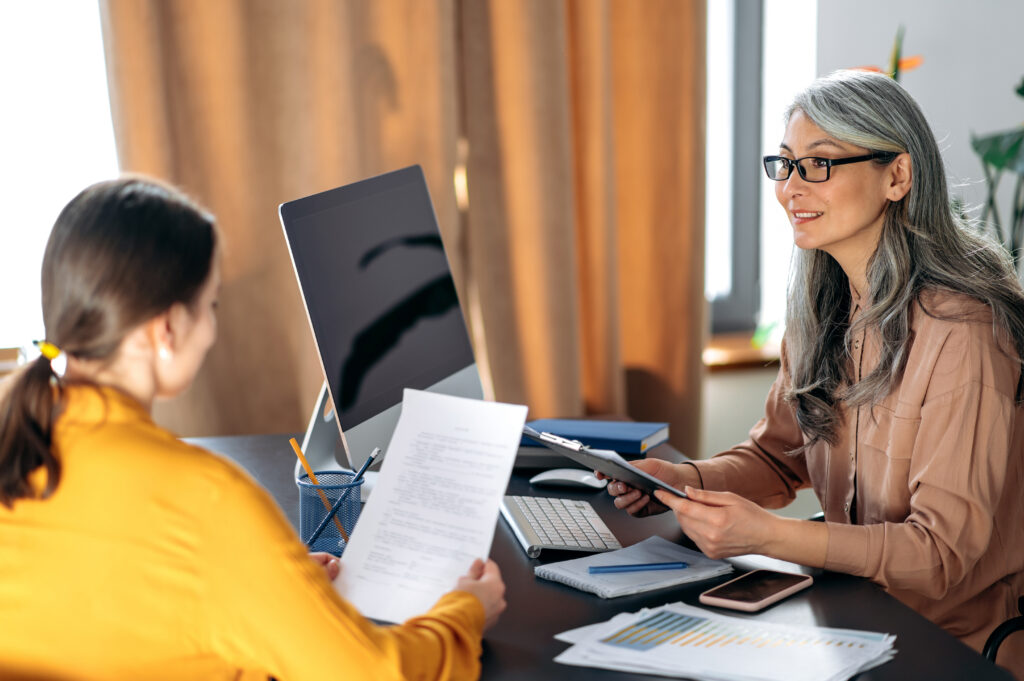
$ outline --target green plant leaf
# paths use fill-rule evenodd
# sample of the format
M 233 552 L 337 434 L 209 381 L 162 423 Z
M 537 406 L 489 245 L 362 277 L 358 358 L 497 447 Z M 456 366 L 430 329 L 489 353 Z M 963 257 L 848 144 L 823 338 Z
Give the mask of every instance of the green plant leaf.
M 972 147 L 984 162 L 999 170 L 1008 170 L 1020 174 L 1024 174 L 1024 126 L 1014 129 L 982 136 L 971 136 Z
M 905 29 L 901 24 L 898 28 L 890 58 L 889 71 L 889 76 L 898 82 L 899 81 L 900 71 L 899 63 L 902 55 L 902 45 Z
M 1022 78 L 1020 85 L 1016 88 L 1016 93 L 1022 97 L 1024 97 L 1024 78 Z

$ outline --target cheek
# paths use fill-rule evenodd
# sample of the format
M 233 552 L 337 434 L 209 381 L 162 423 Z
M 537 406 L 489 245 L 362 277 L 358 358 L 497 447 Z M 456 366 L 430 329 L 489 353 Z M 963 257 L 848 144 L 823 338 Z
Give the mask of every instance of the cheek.
M 203 355 L 210 349 L 216 339 L 217 331 L 216 317 L 212 315 L 203 322 L 202 328 L 198 330 L 201 334 L 201 340 L 199 344 Z
M 786 203 L 785 189 L 784 185 L 787 183 L 783 182 L 773 182 L 775 195 L 777 200 L 784 208 Z
M 208 332 L 207 337 L 206 349 L 208 349 L 212 346 L 216 339 L 217 335 L 217 322 L 215 317 L 212 317 L 210 323 Z

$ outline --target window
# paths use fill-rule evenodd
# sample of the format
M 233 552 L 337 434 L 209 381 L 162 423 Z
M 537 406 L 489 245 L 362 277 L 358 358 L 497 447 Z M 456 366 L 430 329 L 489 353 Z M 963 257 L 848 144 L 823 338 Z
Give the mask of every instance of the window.
M 759 303 L 758 196 L 760 182 L 756 174 L 758 168 L 748 163 L 750 158 L 760 153 L 761 49 L 761 0 L 741 2 L 729 1 L 708 3 L 706 202 L 706 291 L 711 303 L 712 333 L 719 333 L 754 329 Z
M 764 25 L 765 47 L 762 59 L 763 76 L 761 129 L 762 147 L 755 160 L 762 188 L 759 214 L 761 287 L 759 307 L 759 324 L 763 327 L 776 326 L 776 332 L 780 338 L 785 317 L 786 293 L 791 256 L 793 251 L 792 229 L 786 216 L 775 197 L 773 182 L 767 178 L 760 166 L 761 155 L 776 153 L 784 133 L 783 114 L 796 95 L 810 84 L 817 76 L 817 3 L 813 0 L 764 0 Z M 783 42 L 787 45 L 786 49 L 771 49 Z
M 785 312 L 786 285 L 792 246 L 789 223 L 775 200 L 774 189 L 761 168 L 760 157 L 775 150 L 783 132 L 781 116 L 795 94 L 816 77 L 816 4 L 814 0 L 728 0 L 708 3 L 706 206 L 706 294 L 711 303 L 711 333 L 752 330 L 757 326 L 776 326 L 780 332 Z M 783 50 L 770 49 L 771 44 L 786 44 Z
M 0 347 L 21 347 L 44 336 L 41 313 L 40 268 L 46 240 L 59 211 L 76 193 L 92 182 L 116 176 L 118 172 L 109 102 L 98 4 L 71 0 L 38 3 L 0 3 L 0 60 L 5 64 L 0 80 L 5 102 L 0 112 L 0 146 L 5 160 L 0 165 L 0 184 L 4 214 L 0 229 L 0 289 L 3 301 L 0 317 Z

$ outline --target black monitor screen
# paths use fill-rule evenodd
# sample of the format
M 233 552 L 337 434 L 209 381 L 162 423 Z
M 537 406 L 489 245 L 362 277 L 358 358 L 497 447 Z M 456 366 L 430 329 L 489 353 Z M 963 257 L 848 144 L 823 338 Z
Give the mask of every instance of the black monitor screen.
M 403 387 L 424 389 L 474 363 L 473 355 L 422 170 L 415 166 L 281 205 L 281 217 L 318 349 L 342 429 L 350 428 L 401 402 Z

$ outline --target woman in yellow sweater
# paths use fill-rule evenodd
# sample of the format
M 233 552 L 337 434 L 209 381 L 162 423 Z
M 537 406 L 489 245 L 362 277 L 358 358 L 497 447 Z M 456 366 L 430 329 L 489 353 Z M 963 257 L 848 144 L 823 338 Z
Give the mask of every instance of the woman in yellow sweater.
M 180 393 L 190 384 L 216 334 L 215 309 L 220 281 L 214 220 L 177 191 L 149 180 L 130 178 L 93 185 L 70 202 L 53 227 L 43 261 L 44 354 L 4 385 L 0 412 L 0 678 L 77 679 L 228 679 L 273 677 L 289 681 L 337 676 L 349 679 L 466 679 L 478 677 L 482 630 L 504 610 L 504 585 L 495 563 L 478 561 L 428 613 L 387 629 L 368 622 L 335 592 L 320 561 L 312 559 L 270 497 L 238 467 L 201 449 L 184 444 L 150 419 L 152 401 Z

